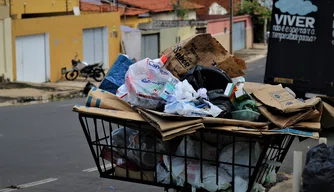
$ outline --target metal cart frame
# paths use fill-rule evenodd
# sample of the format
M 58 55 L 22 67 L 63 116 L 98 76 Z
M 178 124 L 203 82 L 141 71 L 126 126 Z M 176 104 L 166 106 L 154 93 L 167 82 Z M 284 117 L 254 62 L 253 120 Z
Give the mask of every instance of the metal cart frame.
M 161 153 L 156 150 L 156 140 L 153 151 L 146 151 L 142 149 L 141 137 L 143 132 L 148 132 L 157 138 L 161 137 L 159 131 L 146 122 L 141 122 L 131 121 L 109 117 L 95 115 L 84 113 L 79 113 L 79 118 L 81 125 L 100 175 L 103 178 L 120 180 L 163 187 L 167 191 L 170 189 L 175 189 L 178 191 L 191 191 L 191 187 L 188 183 L 188 178 L 187 169 L 185 169 L 185 182 L 184 186 L 177 186 L 173 183 L 172 172 L 172 164 L 171 157 L 179 157 L 185 159 L 185 167 L 187 167 L 187 159 L 192 160 L 200 161 L 200 173 L 202 183 L 203 181 L 203 161 L 208 162 L 212 165 L 216 165 L 216 182 L 218 185 L 218 169 L 219 165 L 224 164 L 232 166 L 232 176 L 231 188 L 234 192 L 235 172 L 235 167 L 238 166 L 248 169 L 249 176 L 248 191 L 251 191 L 253 184 L 256 182 L 260 183 L 267 174 L 273 170 L 277 173 L 294 139 L 294 136 L 288 135 L 265 135 L 261 136 L 235 132 L 209 129 L 200 129 L 196 131 L 200 136 L 200 158 L 189 157 L 187 154 L 187 142 L 185 142 L 185 156 L 179 156 L 170 150 L 166 153 Z M 156 166 L 154 172 L 154 181 L 148 181 L 143 178 L 143 167 L 139 165 L 140 173 L 140 178 L 132 178 L 128 175 L 130 170 L 127 163 L 125 169 L 127 175 L 119 176 L 115 174 L 115 166 L 113 162 L 114 153 L 111 149 L 111 163 L 101 157 L 102 151 L 106 148 L 112 149 L 119 148 L 124 150 L 126 154 L 122 157 L 128 162 L 127 153 L 128 150 L 137 151 L 140 155 L 140 165 L 142 165 L 142 153 L 153 153 L 155 157 L 164 155 L 168 155 L 170 162 L 170 184 L 159 183 L 157 180 Z M 219 139 L 221 135 L 230 136 L 233 146 L 233 154 L 234 154 L 236 142 L 241 138 L 249 143 L 249 160 L 247 165 L 237 164 L 234 155 L 232 156 L 232 162 L 219 162 Z M 121 147 L 112 145 L 112 131 L 119 128 L 124 128 L 124 143 L 126 143 L 126 129 L 131 129 L 138 130 L 139 134 L 139 148 L 130 148 L 126 146 Z M 211 134 L 215 135 L 217 141 L 216 145 L 217 153 L 217 157 L 215 161 L 203 158 L 203 139 L 205 134 Z M 255 166 L 251 163 L 252 146 L 255 142 L 259 142 L 262 148 L 259 158 Z M 155 166 L 159 161 L 155 158 Z M 167 142 L 175 143 L 173 139 Z M 197 191 L 206 191 L 203 189 L 197 189 Z M 274 166 L 272 162 L 276 162 Z

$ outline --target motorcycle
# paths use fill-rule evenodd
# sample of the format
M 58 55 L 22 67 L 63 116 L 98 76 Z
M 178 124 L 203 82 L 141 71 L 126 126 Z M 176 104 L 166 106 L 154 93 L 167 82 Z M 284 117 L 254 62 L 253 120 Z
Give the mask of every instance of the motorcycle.
M 68 70 L 65 74 L 65 78 L 69 81 L 72 81 L 76 79 L 79 75 L 86 78 L 85 80 L 89 77 L 94 79 L 95 81 L 100 82 L 104 79 L 105 75 L 105 73 L 102 67 L 103 66 L 103 62 L 93 64 L 89 65 L 85 62 L 82 62 L 79 60 L 72 59 L 72 69 Z

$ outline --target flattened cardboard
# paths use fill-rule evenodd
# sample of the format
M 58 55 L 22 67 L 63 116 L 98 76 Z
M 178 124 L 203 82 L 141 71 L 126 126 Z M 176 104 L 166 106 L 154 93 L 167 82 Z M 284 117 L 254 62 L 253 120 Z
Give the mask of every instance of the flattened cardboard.
M 242 127 L 234 126 L 219 126 L 215 127 L 207 127 L 207 129 L 220 130 L 233 132 L 237 132 L 239 133 L 255 135 L 260 136 L 262 135 L 260 129 L 256 130 L 257 129 L 251 129 Z
M 204 120 L 200 119 L 194 119 L 186 120 L 186 118 L 177 121 L 173 119 L 168 119 L 155 114 L 148 111 L 140 108 L 136 108 L 138 111 L 149 123 L 160 131 L 163 132 L 170 130 L 176 129 L 192 125 L 200 123 Z
M 86 101 L 86 106 L 93 107 L 95 107 L 105 109 L 112 109 L 122 111 L 136 112 L 135 111 L 131 106 L 130 104 L 113 94 L 108 92 L 101 89 L 96 88 L 92 88 L 88 94 Z
M 251 94 L 256 91 L 262 89 L 267 88 L 273 86 L 273 85 L 259 83 L 251 82 L 245 82 L 244 85 L 243 89 L 248 93 Z
M 323 128 L 327 129 L 330 128 L 334 128 L 334 107 L 326 102 L 323 102 L 323 112 L 321 120 L 321 125 L 322 123 Z
M 296 99 L 286 90 L 280 85 L 275 86 L 267 87 L 266 88 L 254 91 L 253 95 L 264 104 L 267 106 L 274 108 L 282 112 L 283 113 L 288 113 L 297 112 L 309 109 L 313 107 L 318 104 L 321 100 L 320 98 L 313 98 L 306 101 L 305 102 L 305 103 L 300 101 Z
M 307 130 L 320 132 L 321 130 L 321 126 L 320 122 L 300 122 L 295 124 L 294 123 L 293 127 L 300 130 Z
M 193 67 L 198 64 L 204 66 L 215 66 L 225 71 L 231 78 L 236 77 L 242 76 L 245 74 L 242 70 L 246 69 L 246 65 L 244 61 L 229 54 L 227 50 L 213 37 L 208 33 L 203 34 L 198 34 L 191 37 L 183 41 L 176 45 L 169 48 L 161 53 L 169 57 L 165 65 L 168 70 L 176 77 L 180 78 L 185 74 Z
M 262 131 L 262 134 L 265 135 L 273 135 L 278 134 L 287 135 L 291 135 L 303 137 L 317 139 L 319 139 L 319 133 L 317 132 L 301 131 L 296 129 L 286 128 L 284 129 L 270 130 L 266 131 Z
M 214 124 L 229 125 L 238 126 L 254 128 L 262 129 L 266 129 L 269 123 L 265 122 L 256 122 L 246 121 L 230 119 L 219 118 L 207 117 L 203 117 L 203 123 L 205 124 Z M 207 125 L 209 126 L 211 125 Z
M 127 173 L 126 169 L 121 168 L 119 167 L 115 167 L 115 176 L 134 179 L 141 180 L 141 172 L 140 171 L 136 171 L 128 170 L 128 177 L 127 177 Z M 142 180 L 147 181 L 151 181 L 151 182 L 155 181 L 154 172 L 152 171 L 142 171 L 143 178 Z
M 110 117 L 127 120 L 143 122 L 146 122 L 146 120 L 139 114 L 135 112 L 123 111 L 114 110 L 97 108 L 95 107 L 90 107 L 77 105 L 73 107 L 73 111 L 76 112 L 86 114 L 102 116 L 106 117 Z
M 263 105 L 262 105 L 258 107 L 258 109 L 262 115 L 266 117 L 267 119 L 278 127 L 280 128 L 284 128 L 289 127 L 293 125 L 298 122 L 303 120 L 311 114 L 315 110 L 310 109 L 310 110 L 300 112 L 285 114 L 273 114 L 273 113 L 269 111 L 267 107 Z

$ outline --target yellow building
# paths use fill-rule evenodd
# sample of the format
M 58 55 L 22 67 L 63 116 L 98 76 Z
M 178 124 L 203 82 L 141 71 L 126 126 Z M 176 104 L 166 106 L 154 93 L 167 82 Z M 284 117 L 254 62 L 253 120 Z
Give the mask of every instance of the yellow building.
M 9 7 L 10 15 L 12 19 L 11 23 L 12 37 L 12 66 L 13 80 L 19 81 L 36 82 L 56 81 L 61 79 L 63 70 L 71 68 L 71 60 L 77 54 L 81 60 L 85 60 L 88 64 L 102 61 L 105 63 L 104 68 L 109 68 L 116 59 L 120 51 L 120 47 L 115 45 L 120 45 L 120 16 L 119 12 L 99 13 L 80 15 L 79 0 L 11 0 Z

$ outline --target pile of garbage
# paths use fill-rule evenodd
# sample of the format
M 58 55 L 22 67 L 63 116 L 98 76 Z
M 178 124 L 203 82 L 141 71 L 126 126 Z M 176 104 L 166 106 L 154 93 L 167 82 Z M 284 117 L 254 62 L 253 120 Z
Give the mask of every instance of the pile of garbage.
M 227 164 L 221 164 L 218 169 L 219 181 L 217 185 L 216 180 L 216 165 L 189 159 L 185 162 L 184 158 L 154 155 L 153 151 L 168 154 L 172 148 L 166 141 L 183 135 L 183 141 L 177 142 L 176 151 L 171 152 L 181 156 L 185 155 L 184 144 L 186 138 L 188 147 L 187 156 L 199 158 L 199 141 L 191 134 L 202 128 L 211 128 L 218 125 L 218 129 L 256 134 L 288 134 L 314 138 L 319 138 L 320 121 L 323 108 L 320 97 L 307 100 L 297 99 L 295 95 L 291 90 L 280 85 L 268 85 L 247 83 L 243 77 L 246 66 L 245 62 L 229 54 L 216 39 L 209 34 L 198 34 L 164 51 L 161 58 L 148 58 L 135 62 L 121 54 L 101 84 L 99 88 L 93 88 L 88 95 L 86 107 L 96 107 L 108 110 L 112 108 L 114 117 L 138 121 L 147 121 L 161 133 L 161 138 L 155 138 L 148 134 L 138 135 L 138 131 L 127 128 L 126 131 L 119 129 L 112 131 L 113 140 L 108 142 L 116 146 L 133 148 L 152 152 L 140 152 L 136 150 L 126 150 L 117 148 L 109 149 L 105 148 L 102 157 L 111 161 L 109 150 L 114 150 L 113 163 L 122 168 L 129 167 L 134 171 L 144 168 L 146 170 L 157 170 L 157 181 L 163 183 L 173 183 L 182 187 L 185 182 L 185 174 L 187 173 L 187 182 L 195 188 L 203 188 L 209 191 L 226 190 L 231 187 L 232 177 L 232 166 Z M 235 142 L 235 155 L 232 151 L 231 141 L 220 147 L 218 155 L 216 148 L 207 143 L 202 143 L 205 147 L 204 153 L 206 158 L 231 163 L 234 155 L 236 164 L 242 164 L 247 166 L 250 158 L 254 167 L 262 150 L 259 143 L 254 144 L 250 153 L 249 143 Z M 239 167 L 234 169 L 234 184 L 235 191 L 245 192 L 248 187 L 248 168 Z M 263 175 L 262 183 L 253 185 L 257 191 L 265 191 L 261 184 L 275 182 L 275 171 Z M 90 110 L 103 115 L 111 115 L 106 111 L 97 111 L 85 108 L 86 112 Z M 144 179 L 150 181 L 155 177 L 144 172 Z M 201 165 L 203 170 L 203 181 L 200 177 Z M 81 111 L 80 106 L 74 110 Z M 154 150 L 154 140 L 157 144 Z

